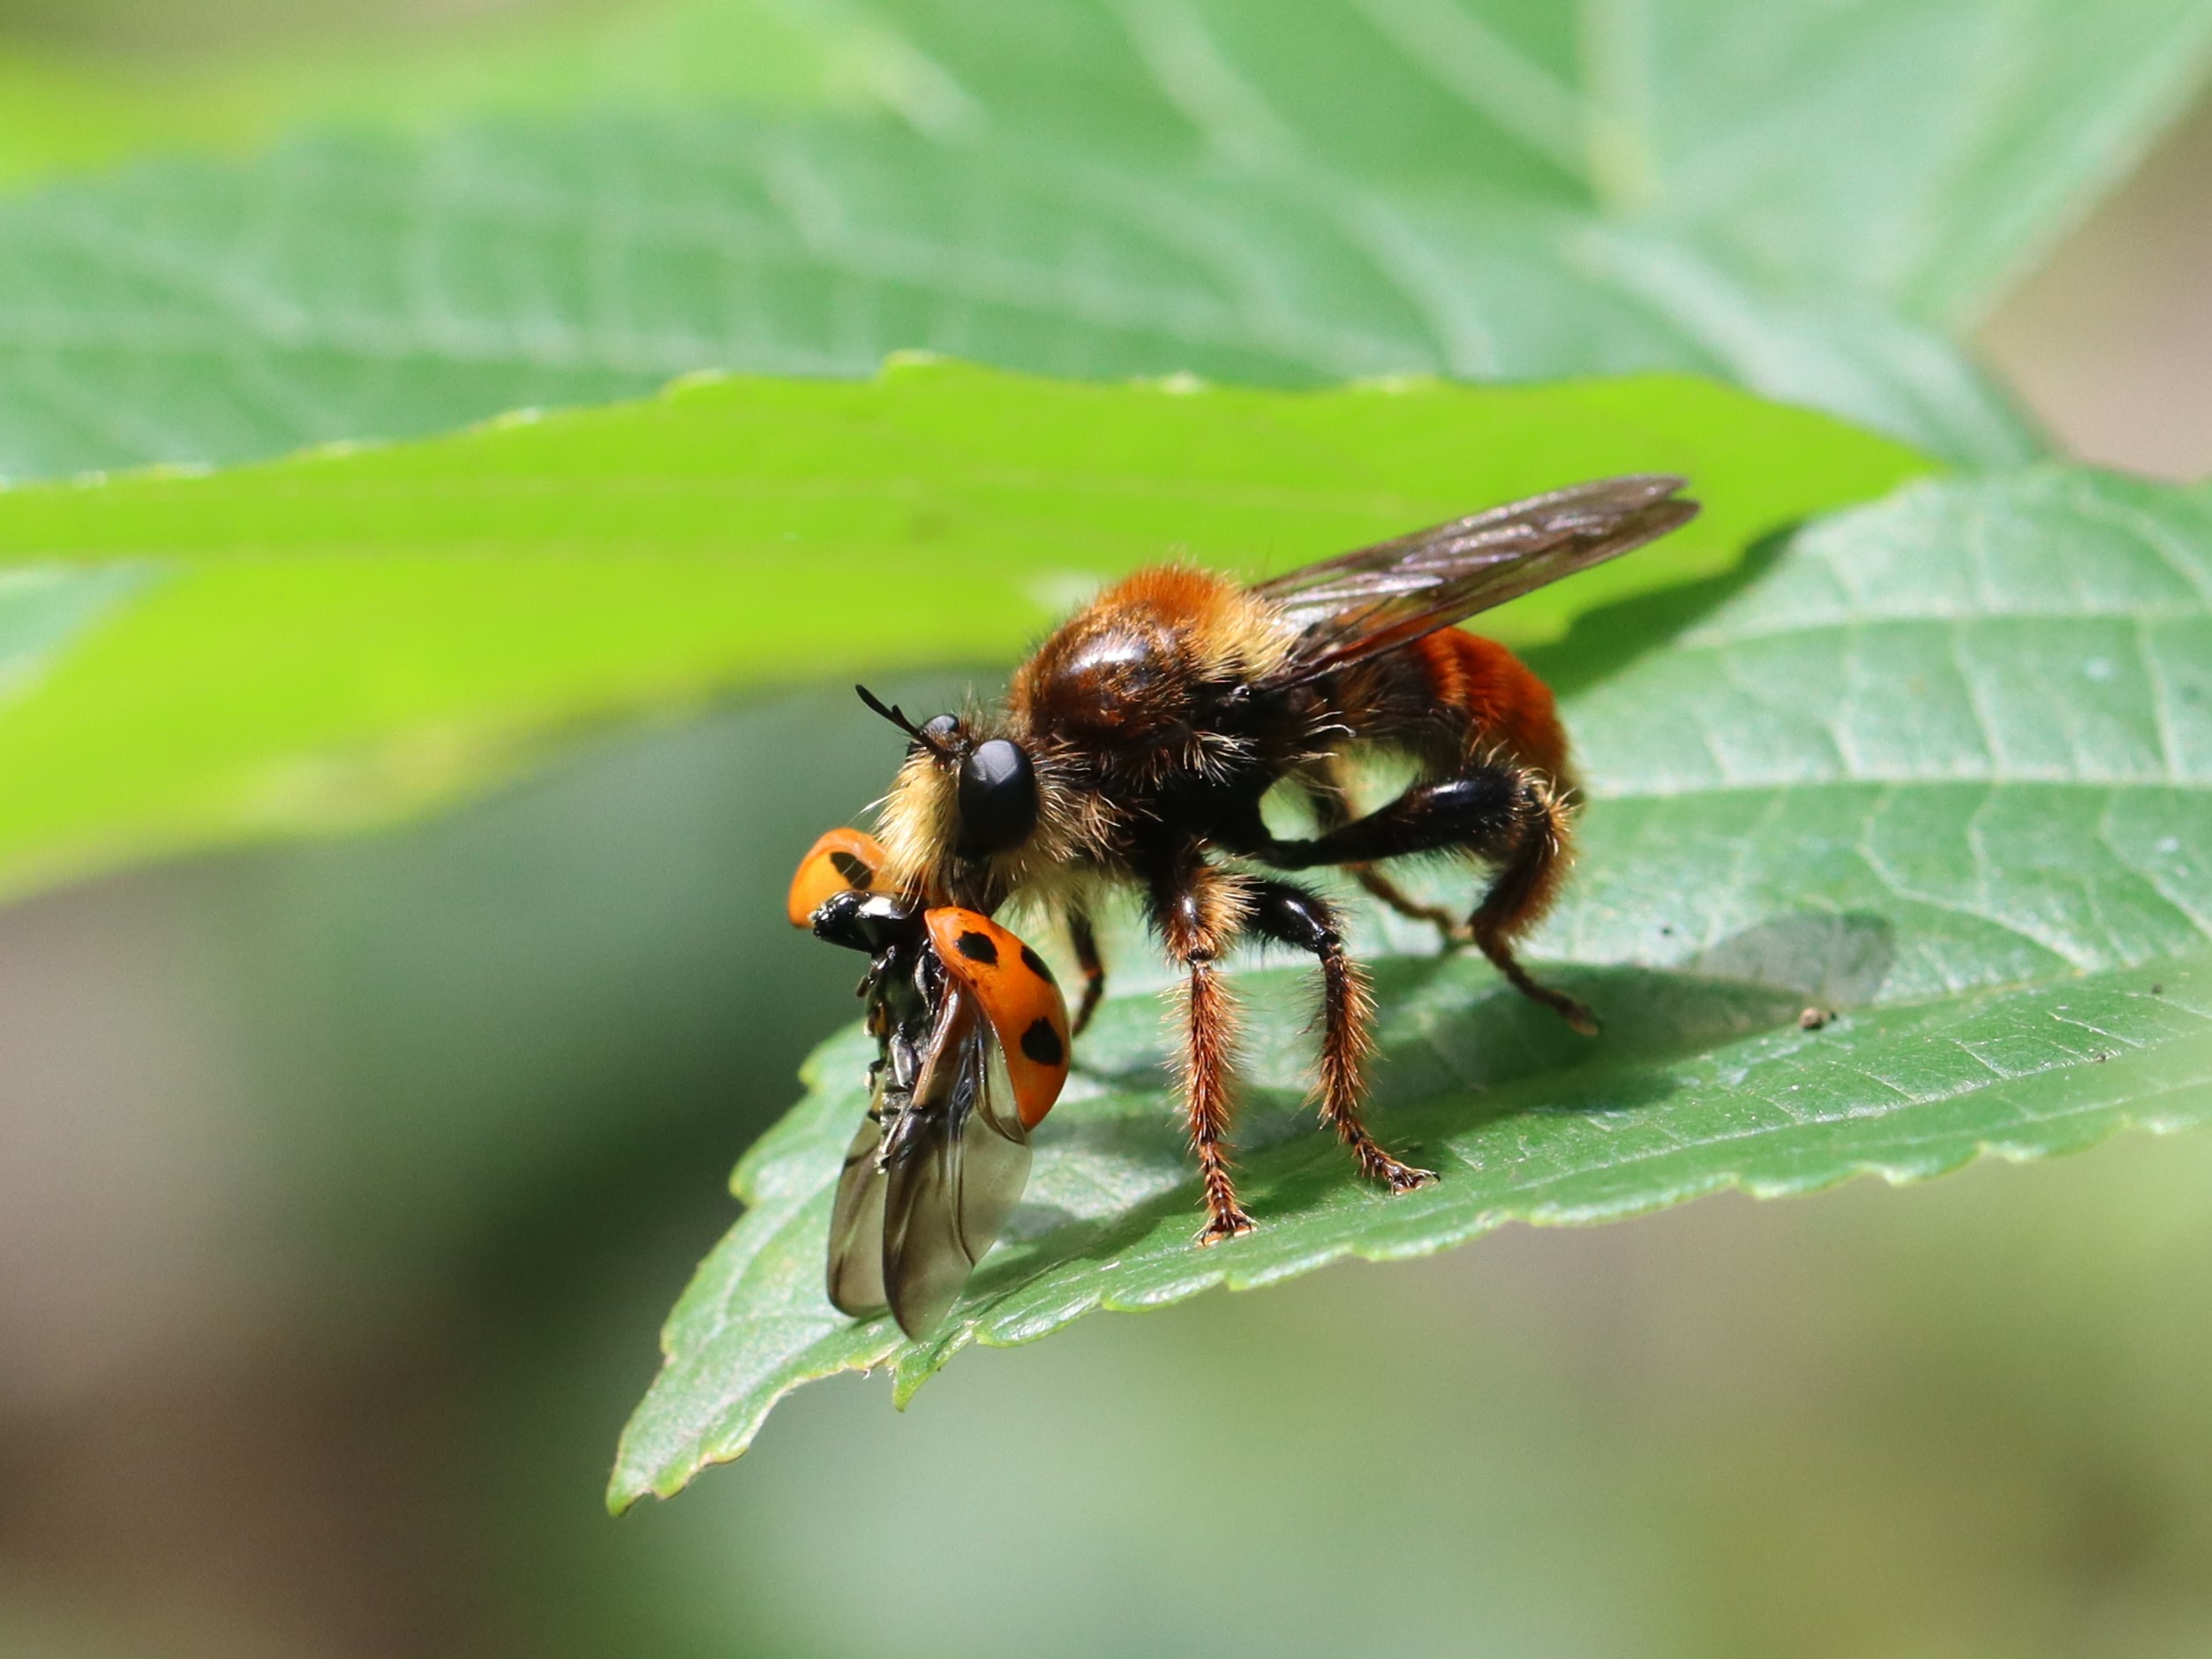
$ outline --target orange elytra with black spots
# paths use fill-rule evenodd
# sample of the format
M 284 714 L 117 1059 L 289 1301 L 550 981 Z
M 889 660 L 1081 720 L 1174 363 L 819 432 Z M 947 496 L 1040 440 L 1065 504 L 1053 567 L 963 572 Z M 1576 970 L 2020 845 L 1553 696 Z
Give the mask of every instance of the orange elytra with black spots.
M 975 997 L 1003 1048 L 1019 1116 L 1025 1127 L 1034 1127 L 1050 1111 L 1065 1084 L 1070 1063 L 1071 1037 L 1065 1001 L 1046 962 L 1016 935 L 976 911 L 944 906 L 929 910 L 924 918 L 933 948 L 948 972 Z
M 809 928 L 816 912 L 825 901 L 843 891 L 869 891 L 885 864 L 886 854 L 881 844 L 867 833 L 850 828 L 835 828 L 820 836 L 800 863 L 787 897 L 787 917 L 794 927 Z

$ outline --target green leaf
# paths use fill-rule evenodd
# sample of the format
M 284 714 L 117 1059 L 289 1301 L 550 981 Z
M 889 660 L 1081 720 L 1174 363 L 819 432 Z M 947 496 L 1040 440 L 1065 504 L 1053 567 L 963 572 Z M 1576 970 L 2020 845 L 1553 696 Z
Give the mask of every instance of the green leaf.
M 1349 1255 L 1380 1259 L 1437 1251 L 1508 1221 L 1588 1222 L 1635 1214 L 1731 1186 L 1764 1196 L 1815 1190 L 1864 1172 L 1915 1180 L 1990 1152 L 2019 1159 L 2080 1148 L 2126 1124 L 2172 1129 L 2212 1117 L 2212 495 L 2054 469 L 1987 482 L 1915 485 L 1889 502 L 1821 524 L 1708 592 L 1726 595 L 1665 647 L 1651 648 L 1648 611 L 1684 607 L 1681 591 L 1592 620 L 1549 660 L 1586 681 L 1569 706 L 1591 791 L 1578 876 L 1534 946 L 1549 975 L 1600 1011 L 1607 1033 L 1587 1043 L 1464 958 L 1437 959 L 1415 929 L 1370 921 L 1381 1006 L 1378 1130 L 1444 1173 L 1436 1185 L 1394 1200 L 1364 1184 L 1303 1108 L 1309 987 L 1295 970 L 1250 972 L 1239 983 L 1252 1013 L 1240 1186 L 1260 1230 L 1209 1250 L 1193 1245 L 1197 1199 L 1162 1062 L 1162 1006 L 1148 994 L 1113 998 L 1080 1047 L 1078 1079 L 1042 1130 L 1027 1204 L 938 1334 L 910 1345 L 888 1323 L 839 1318 L 820 1289 L 830 1186 L 862 1101 L 867 1043 L 848 1031 L 809 1066 L 809 1097 L 745 1158 L 734 1182 L 749 1210 L 696 1275 L 665 1331 L 667 1363 L 627 1432 L 609 1495 L 617 1508 L 743 1452 L 777 1398 L 815 1377 L 889 1363 L 901 1402 L 961 1346 L 1033 1340 L 1095 1308 L 1155 1308 L 1216 1285 L 1260 1286 Z M 1817 1030 L 1800 1025 L 1806 1007 L 1840 1013 Z
M 1194 143 L 1259 169 L 1448 185 L 1478 177 L 1521 199 L 1657 229 L 1769 293 L 1830 290 L 1876 296 L 1905 314 L 1952 329 L 1967 324 L 2178 116 L 2212 64 L 2212 4 L 2204 0 L 2133 0 L 2084 7 L 1990 0 L 1885 0 L 1839 8 L 1761 0 L 1670 0 L 1643 6 L 1562 7 L 1546 0 L 1319 0 L 1287 28 L 1282 8 L 1241 0 L 886 0 L 880 12 L 1000 120 L 1092 150 Z
M 291 145 L 245 165 L 171 162 L 0 205 L 0 473 L 28 478 L 150 462 L 216 464 L 327 441 L 420 434 L 510 409 L 633 396 L 699 366 L 779 373 L 865 375 L 892 349 L 928 348 L 1042 373 L 1085 378 L 1187 372 L 1252 384 L 1309 385 L 1416 371 L 1508 381 L 1669 368 L 1707 374 L 1850 419 L 1950 457 L 2011 460 L 2033 447 L 2007 408 L 1938 338 L 1853 295 L 1764 293 L 1695 250 L 1647 230 L 1483 188 L 1343 189 L 1187 158 L 1096 159 L 1013 134 L 948 147 L 891 123 L 777 126 L 701 115 L 507 124 L 416 140 L 358 135 Z
M 576 114 L 424 134 L 301 141 L 240 164 L 169 162 L 0 207 L 0 475 L 43 476 L 150 461 L 222 463 L 329 440 L 419 434 L 520 406 L 631 396 L 693 368 L 863 374 L 892 349 L 934 348 L 1052 374 L 1198 373 L 1284 385 L 1410 371 L 1487 380 L 1689 369 L 1834 412 L 1958 459 L 2016 460 L 2034 446 L 2016 418 L 1928 325 L 1957 326 L 2125 167 L 2202 76 L 2212 0 L 2156 0 L 2028 12 L 1986 0 L 1819 11 L 1695 0 L 1593 20 L 1533 4 L 1358 0 L 1281 11 L 1236 4 L 912 4 L 810 19 L 820 69 L 761 73 L 901 117 L 767 126 L 684 109 L 761 55 L 713 45 L 759 34 L 746 9 L 716 2 L 650 11 L 545 47 L 545 60 L 362 77 L 250 74 L 250 91 L 201 100 L 192 119 L 240 136 L 269 130 L 268 87 L 290 112 L 421 120 L 488 109 L 573 108 Z M 73 132 L 102 104 L 71 90 L 57 117 Z
M 1674 470 L 1692 478 L 1709 511 L 1667 543 L 1498 613 L 1516 639 L 1553 638 L 1587 604 L 1725 569 L 1754 536 L 1826 508 L 1876 496 L 1930 464 L 1891 442 L 1705 382 L 1673 378 L 1504 390 L 1407 382 L 1301 395 L 1170 385 L 1059 385 L 955 365 L 905 364 L 869 382 L 739 381 L 696 384 L 639 405 L 499 426 L 434 442 L 291 459 L 204 478 L 154 476 L 0 492 L 0 559 L 28 581 L 93 583 L 106 608 L 37 672 L 0 682 L 0 892 L 179 846 L 370 822 L 500 777 L 535 749 L 591 720 L 691 704 L 729 690 L 908 665 L 1005 660 L 1088 584 L 1176 554 L 1253 570 L 1280 568 L 1515 495 L 1613 471 Z
M 1666 369 L 1707 373 L 1974 463 L 2021 459 L 2036 440 L 1939 331 L 1958 326 L 2132 160 L 2203 74 L 2212 0 L 2118 0 L 2092 11 L 1964 0 L 1823 10 L 1693 0 L 1595 18 L 1505 0 L 1335 0 L 1285 11 L 1230 1 L 958 5 L 915 4 L 815 20 L 816 96 L 896 114 L 764 124 L 711 109 L 715 65 L 747 55 L 666 45 L 745 28 L 721 4 L 676 8 L 622 26 L 661 46 L 633 55 L 562 49 L 535 76 L 506 66 L 387 112 L 434 129 L 304 138 L 240 162 L 167 161 L 0 204 L 0 476 L 42 476 L 154 462 L 220 464 L 322 441 L 422 434 L 518 407 L 632 396 L 691 369 L 862 375 L 892 350 L 935 349 L 1042 373 L 1101 377 L 1184 372 L 1283 386 L 1407 372 L 1508 381 Z M 382 109 L 382 94 L 320 94 L 297 76 L 298 111 Z M 514 118 L 438 124 L 488 108 Z
M 1395 372 L 1517 380 L 1668 368 L 1715 373 L 1967 460 L 2017 460 L 2034 447 L 2020 421 L 1928 325 L 1959 326 L 2128 165 L 2203 76 L 2212 0 L 2118 0 L 2093 10 L 1956 0 L 1824 10 L 1711 0 L 1581 14 L 1523 0 L 1325 0 L 1287 13 L 1240 0 L 908 4 L 770 24 L 741 0 L 696 0 L 564 32 L 547 43 L 332 70 L 262 65 L 211 89 L 137 94 L 36 68 L 0 71 L 0 156 L 12 142 L 18 172 L 159 140 L 240 141 L 296 119 L 433 121 L 489 110 L 576 108 L 569 117 L 402 138 L 297 143 L 236 166 L 169 163 L 41 195 L 0 215 L 0 477 L 245 458 L 324 441 L 419 434 L 520 406 L 633 396 L 693 368 L 863 374 L 892 350 L 930 348 L 1060 375 L 1196 373 L 1285 385 Z M 789 95 L 893 110 L 900 120 L 756 126 L 669 106 Z

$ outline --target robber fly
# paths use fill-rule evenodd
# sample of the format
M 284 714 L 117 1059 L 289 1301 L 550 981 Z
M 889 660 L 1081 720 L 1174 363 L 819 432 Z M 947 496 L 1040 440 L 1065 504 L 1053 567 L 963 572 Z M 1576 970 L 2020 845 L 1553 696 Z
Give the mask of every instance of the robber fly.
M 1184 978 L 1179 1082 L 1206 1212 L 1201 1244 L 1251 1230 L 1232 1180 L 1228 1140 L 1238 1015 L 1221 967 L 1232 945 L 1251 935 L 1311 954 L 1320 972 L 1318 1112 L 1369 1177 L 1399 1192 L 1434 1179 L 1386 1151 L 1361 1121 L 1372 999 L 1330 901 L 1281 873 L 1336 865 L 1398 913 L 1434 924 L 1448 948 L 1471 943 L 1522 992 L 1594 1033 L 1591 1011 L 1526 972 L 1513 945 L 1548 909 L 1568 865 L 1576 794 L 1551 691 L 1509 650 L 1453 624 L 1665 534 L 1695 516 L 1679 479 L 1648 475 L 1590 483 L 1495 509 L 1250 584 L 1185 564 L 1146 569 L 1109 588 L 1050 636 L 1016 675 L 1003 712 L 940 715 L 919 726 L 861 690 L 869 706 L 907 732 L 910 746 L 880 812 L 881 840 L 835 830 L 807 858 L 790 897 L 792 920 L 871 956 L 862 990 L 877 1047 L 869 1113 L 848 1156 L 833 1211 L 829 1272 L 831 1300 L 854 1315 L 890 1308 L 911 1335 L 939 1319 L 1020 1196 L 1033 1128 L 1065 1081 L 1070 1043 L 1097 1007 L 1105 979 L 1092 915 L 1108 889 L 1133 888 L 1156 938 Z M 1455 855 L 1488 867 L 1487 888 L 1467 914 L 1414 901 L 1378 865 L 1413 855 Z M 1074 1021 L 1037 954 L 989 918 L 1017 897 L 1060 921 L 1086 982 Z M 1414 777 L 1387 805 L 1356 811 L 1348 763 L 1370 753 L 1403 756 Z M 1315 833 L 1284 839 L 1268 826 L 1260 803 L 1282 786 L 1310 803 Z

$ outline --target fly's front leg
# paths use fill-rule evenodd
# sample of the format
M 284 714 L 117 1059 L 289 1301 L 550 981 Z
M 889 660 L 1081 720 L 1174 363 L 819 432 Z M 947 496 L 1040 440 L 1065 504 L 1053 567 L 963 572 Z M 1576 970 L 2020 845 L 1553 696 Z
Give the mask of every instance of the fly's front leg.
M 1186 971 L 1183 1006 L 1185 1040 L 1179 1069 L 1192 1149 L 1199 1163 L 1208 1217 L 1197 1241 L 1209 1244 L 1251 1231 L 1253 1225 L 1238 1203 L 1229 1164 L 1228 1132 L 1233 1108 L 1231 1076 L 1238 1028 L 1236 1006 L 1221 972 L 1221 961 L 1245 917 L 1243 885 L 1238 879 L 1207 865 L 1194 849 L 1185 849 L 1156 865 L 1147 884 L 1150 916 L 1167 949 Z
M 1406 1165 L 1385 1150 L 1365 1128 L 1361 1115 L 1366 1065 L 1372 1053 L 1373 1003 L 1363 971 L 1346 954 L 1333 909 L 1318 895 L 1290 883 L 1263 879 L 1248 885 L 1253 904 L 1251 925 L 1268 937 L 1314 955 L 1321 970 L 1321 1043 L 1317 1093 L 1321 1120 L 1353 1154 L 1363 1173 L 1401 1193 L 1434 1180 L 1434 1173 Z
M 1105 985 L 1105 969 L 1099 950 L 1095 931 L 1088 911 L 1079 907 L 1067 913 L 1066 928 L 1084 982 L 1081 1000 L 1070 1029 L 1072 1035 L 1080 1035 L 1088 1024 L 1102 997 Z

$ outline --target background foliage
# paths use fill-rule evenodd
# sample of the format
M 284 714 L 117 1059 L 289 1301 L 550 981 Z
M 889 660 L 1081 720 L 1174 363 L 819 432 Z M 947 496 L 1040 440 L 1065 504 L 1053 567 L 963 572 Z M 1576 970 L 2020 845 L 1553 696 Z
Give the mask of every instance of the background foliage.
M 1582 1236 L 1501 1237 L 1463 1256 L 1078 1331 L 963 1371 L 909 1423 L 835 1390 L 795 1404 L 744 1471 L 616 1529 L 593 1513 L 606 1441 L 642 1378 L 657 1312 L 730 1214 L 719 1172 L 786 1099 L 798 1054 L 839 1014 L 845 969 L 778 932 L 771 901 L 791 851 L 881 787 L 881 736 L 840 698 L 789 691 L 700 718 L 703 696 L 779 678 L 749 648 L 828 617 L 685 604 L 738 579 L 778 509 L 680 483 L 776 456 L 713 456 L 715 388 L 668 402 L 195 479 L 87 481 L 0 497 L 11 889 L 182 844 L 358 823 L 500 783 L 470 810 L 379 836 L 195 860 L 19 901 L 0 928 L 9 1022 L 0 1428 L 15 1495 L 0 1522 L 0 1638 L 36 1651 L 817 1651 L 1024 1640 L 1166 1650 L 1224 1622 L 1282 1651 L 1336 1651 L 1371 1633 L 1369 1581 L 1421 1584 L 1394 1631 L 1409 1650 L 2187 1652 L 2202 1644 L 2200 1329 L 2202 1155 L 2186 1136 L 2049 1170 L 1758 1210 L 1721 1203 Z M 1418 371 L 1479 381 L 1685 369 L 1854 421 L 1971 471 L 2042 447 L 1962 339 L 2131 163 L 2202 78 L 2202 4 L 1546 7 L 1383 0 L 1299 9 L 1205 3 L 1032 6 L 613 4 L 440 21 L 411 0 L 347 15 L 101 4 L 0 13 L 0 471 L 18 480 L 433 434 L 519 409 L 643 396 L 689 369 L 848 377 L 858 410 L 886 352 L 918 347 L 1078 380 L 1191 372 L 1275 388 Z M 2003 1022 L 2006 978 L 2110 970 L 2115 1031 L 2158 1044 L 2104 1061 L 2065 1047 L 2045 1085 L 2120 1112 L 2188 1074 L 2185 1025 L 2136 1028 L 2161 953 L 2190 949 L 2202 803 L 2172 678 L 2132 642 L 2164 624 L 2133 589 L 2102 614 L 2115 645 L 2037 646 L 2031 615 L 1966 627 L 1959 686 L 1995 671 L 2022 718 L 1896 735 L 1878 696 L 1826 733 L 1793 697 L 1893 683 L 1915 618 L 1862 619 L 1812 675 L 1760 658 L 1753 589 L 1647 595 L 1554 641 L 1597 768 L 1643 784 L 1600 809 L 1590 870 L 1651 874 L 1634 896 L 1585 886 L 1559 953 L 1711 969 L 1727 1019 L 1806 994 L 1757 922 L 1791 893 L 1903 917 L 1892 996 L 1974 991 Z M 1945 509 L 2070 548 L 2200 547 L 2197 502 L 2058 473 L 1951 485 L 1846 522 L 1941 536 Z M 1739 909 L 1669 913 L 1712 803 L 1746 811 Z M 1873 497 L 1914 467 L 1900 449 L 1836 438 L 1837 477 L 1774 475 L 1778 512 Z M 852 1536 L 927 1514 L 963 1527 L 972 1556 L 882 1563 L 855 1596 Z M 1902 864 L 1797 811 L 1896 791 L 1922 840 Z M 1677 707 L 1713 675 L 1745 721 L 1677 749 L 1608 696 Z M 1012 559 L 1015 520 L 964 508 L 944 537 L 903 519 L 910 560 Z M 907 633 L 913 665 L 1005 652 L 1047 596 L 1012 589 L 990 632 Z M 598 460 L 644 484 L 613 550 L 555 486 Z M 1469 462 L 1486 494 L 1557 481 L 1492 437 Z M 1322 1512 L 1346 1534 L 1341 1580 L 1283 1580 Z M 1937 1001 L 1847 1021 L 1844 1045 L 1975 1012 Z M 1343 507 L 1343 528 L 1433 499 L 1416 460 L 1393 490 Z M 1204 1490 L 1244 1494 L 1240 1524 L 1183 1548 Z M 1166 507 L 1120 519 L 1113 559 L 1177 537 Z M 844 611 L 860 637 L 893 615 L 881 584 Z M 1669 577 L 1720 573 L 1742 540 L 1713 539 Z M 1863 970 L 1866 934 L 1841 928 L 1813 955 Z M 1716 427 L 1695 470 L 1728 478 L 1742 441 Z M 1149 1109 L 1136 1004 L 1125 1105 Z M 1636 921 L 1734 955 L 1629 941 Z M 680 721 L 578 735 L 616 713 Z M 899 684 L 927 705 L 969 676 Z M 1668 412 L 1647 447 L 1691 441 Z
M 0 414 L 0 471 L 19 475 L 155 460 L 226 461 L 311 441 L 421 432 L 516 406 L 632 395 L 691 368 L 866 373 L 891 350 L 925 347 L 1051 374 L 1198 373 L 1282 383 L 1421 371 L 1512 379 L 1671 367 L 1713 373 L 1963 457 L 2017 457 L 2030 441 L 1976 373 L 1943 343 L 2092 192 L 2110 180 L 2195 82 L 2212 27 L 2199 0 L 2133 0 L 2094 11 L 1973 0 L 1824 11 L 1688 0 L 1634 17 L 1529 5 L 1339 0 L 1301 8 L 1296 26 L 1251 4 L 905 4 L 798 13 L 818 56 L 787 72 L 818 88 L 838 64 L 876 93 L 872 112 L 769 123 L 720 112 L 719 64 L 748 64 L 755 31 L 716 1 L 647 18 L 688 43 L 625 78 L 636 34 L 579 45 L 581 61 L 613 65 L 546 87 L 541 48 L 478 58 L 477 95 L 455 94 L 433 128 L 297 140 L 228 164 L 164 160 L 0 209 L 0 357 L 19 394 Z M 204 118 L 217 131 L 236 95 L 208 88 Z M 332 113 L 358 113 L 359 87 L 332 88 Z

